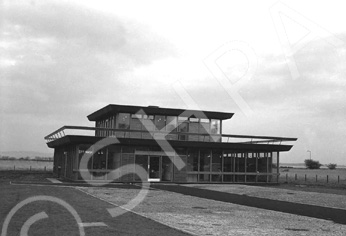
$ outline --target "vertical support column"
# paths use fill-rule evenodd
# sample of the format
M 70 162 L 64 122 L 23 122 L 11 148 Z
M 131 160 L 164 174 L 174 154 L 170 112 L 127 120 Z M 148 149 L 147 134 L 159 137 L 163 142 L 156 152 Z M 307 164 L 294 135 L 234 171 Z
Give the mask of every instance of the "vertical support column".
M 280 163 L 279 165 L 280 161 L 279 154 L 281 152 L 277 152 L 277 164 L 276 162 L 277 166 L 277 184 L 279 181 L 279 176 L 280 174 L 279 169 Z
M 268 184 L 269 180 L 269 155 L 268 154 L 270 153 L 266 153 L 266 181 Z M 270 152 L 271 156 L 273 156 L 273 154 L 274 153 Z
M 231 172 L 235 173 L 235 170 L 236 166 L 235 168 L 236 159 L 237 158 L 235 158 L 237 154 L 236 153 L 232 153 L 233 159 L 233 171 Z M 233 174 L 233 182 L 235 182 L 235 174 Z
M 75 145 L 75 149 L 74 152 L 75 150 L 74 160 L 72 162 L 73 164 L 72 171 L 74 179 L 75 180 L 79 179 L 78 178 L 78 167 L 79 151 L 79 145 Z M 74 171 L 75 170 L 77 171 Z
M 245 184 L 247 181 L 247 173 L 246 175 L 247 171 L 247 163 L 248 153 L 246 152 L 243 153 L 244 157 L 244 173 L 245 171 L 244 180 Z
M 67 157 L 68 151 L 65 152 L 64 150 L 64 157 L 65 161 L 64 166 L 64 177 L 66 177 L 67 171 Z
M 224 169 L 224 152 L 222 149 L 221 156 L 221 169 L 220 167 L 221 171 L 221 182 L 225 182 L 223 181 L 224 177 L 224 173 L 223 175 Z M 227 157 L 229 155 L 227 152 Z
M 256 170 L 255 168 L 256 174 L 255 181 L 257 184 L 258 180 L 258 172 L 259 174 L 258 167 L 258 159 L 260 155 L 257 151 L 256 156 L 256 165 L 255 163 L 256 167 Z
M 221 140 L 222 138 L 222 120 L 220 120 L 220 130 Z M 222 143 L 222 140 L 221 141 Z

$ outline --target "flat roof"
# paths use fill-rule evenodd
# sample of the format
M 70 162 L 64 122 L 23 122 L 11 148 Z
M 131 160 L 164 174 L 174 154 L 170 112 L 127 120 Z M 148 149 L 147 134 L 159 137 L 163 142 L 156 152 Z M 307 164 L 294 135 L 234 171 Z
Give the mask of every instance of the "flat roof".
M 143 106 L 121 105 L 114 104 L 110 104 L 102 108 L 87 116 L 90 121 L 95 121 L 103 119 L 117 113 L 129 113 L 134 114 L 138 112 L 140 113 L 144 113 L 148 115 L 157 115 L 178 116 L 189 117 L 204 118 L 215 119 L 219 119 L 223 120 L 232 118 L 235 113 L 217 112 L 213 111 L 191 110 L 182 109 L 168 108 L 163 108 L 156 106 L 149 106 L 145 107 Z
M 290 150 L 294 145 L 261 144 L 239 143 L 210 142 L 189 141 L 167 140 L 169 144 L 173 147 L 197 148 L 229 150 L 236 152 L 270 152 L 274 151 L 285 152 Z M 67 146 L 71 144 L 88 144 L 92 145 L 105 138 L 103 137 L 88 136 L 74 135 L 67 135 L 63 137 L 46 144 L 51 148 L 55 148 L 61 146 Z M 123 145 L 127 146 L 132 145 L 137 146 L 159 146 L 156 140 L 152 139 L 138 139 L 122 138 L 118 138 L 117 141 L 112 144 L 119 145 Z

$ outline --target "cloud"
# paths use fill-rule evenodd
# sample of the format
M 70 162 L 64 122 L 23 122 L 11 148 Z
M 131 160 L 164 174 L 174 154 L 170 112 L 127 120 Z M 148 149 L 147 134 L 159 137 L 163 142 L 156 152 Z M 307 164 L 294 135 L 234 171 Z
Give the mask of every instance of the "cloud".
M 0 43 L 1 54 L 5 56 L 0 61 L 3 78 L 1 84 L 2 113 L 11 114 L 28 114 L 39 115 L 66 112 L 71 112 L 107 92 L 119 90 L 122 84 L 121 75 L 142 66 L 149 65 L 157 60 L 175 55 L 174 49 L 170 43 L 152 32 L 147 27 L 136 22 L 119 18 L 78 5 L 64 4 L 57 2 L 39 4 L 6 4 L 3 13 L 3 23 L 1 27 L 2 39 Z
M 0 109 L 0 150 L 44 150 L 44 136 L 63 125 L 90 125 L 85 116 L 104 105 L 104 100 L 108 103 L 116 103 L 116 99 L 128 91 L 124 78 L 137 68 L 150 65 L 155 61 L 176 56 L 176 50 L 167 40 L 161 37 L 139 22 L 92 10 L 84 6 L 71 4 L 61 1 L 21 2 L 9 1 L 1 6 L 0 13 Z M 33 134 L 32 138 L 28 138 L 24 133 Z
M 346 109 L 345 105 L 346 95 L 344 92 L 346 88 L 346 64 L 344 63 L 346 56 L 346 40 L 344 40 L 345 43 L 337 47 L 327 44 L 323 38 L 312 42 L 293 56 L 295 65 L 297 65 L 300 76 L 298 79 L 292 79 L 290 72 L 283 56 L 276 56 L 271 55 L 262 58 L 261 64 L 257 73 L 251 81 L 244 86 L 242 93 L 245 100 L 254 107 L 270 106 L 275 107 L 282 107 L 299 109 L 302 111 L 309 111 L 323 115 L 337 114 L 341 117 L 346 117 Z M 346 39 L 344 35 L 341 39 Z

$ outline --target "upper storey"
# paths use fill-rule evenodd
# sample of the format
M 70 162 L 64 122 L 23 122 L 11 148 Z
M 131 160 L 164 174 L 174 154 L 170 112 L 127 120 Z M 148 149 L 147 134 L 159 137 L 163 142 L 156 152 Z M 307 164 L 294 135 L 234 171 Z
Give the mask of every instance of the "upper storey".
M 137 114 L 150 115 L 157 115 L 182 117 L 186 117 L 214 119 L 223 120 L 233 118 L 231 117 L 235 114 L 233 113 L 215 112 L 211 111 L 191 110 L 180 109 L 166 108 L 161 108 L 157 106 L 149 106 L 145 107 L 139 106 L 134 106 L 122 105 L 110 104 L 89 115 L 88 118 L 91 121 L 98 121 L 106 119 L 119 113 Z
M 233 117 L 234 113 L 230 113 L 206 111 L 164 108 L 153 106 L 144 107 L 140 106 L 112 105 L 108 105 L 95 112 L 88 116 L 88 120 L 96 122 L 96 127 L 72 126 L 64 126 L 48 135 L 45 138 L 49 147 L 53 147 L 61 145 L 67 142 L 84 142 L 93 143 L 105 137 L 115 137 L 120 139 L 124 142 L 145 142 L 161 140 L 167 140 L 182 145 L 200 145 L 201 147 L 207 145 L 225 145 L 229 148 L 233 148 L 234 144 L 238 149 L 247 150 L 250 146 L 256 150 L 261 150 L 270 146 L 271 150 L 276 150 L 287 151 L 293 146 L 285 145 L 281 145 L 282 142 L 291 141 L 296 141 L 296 138 L 277 137 L 265 136 L 258 136 L 227 134 L 222 134 L 222 121 Z
M 221 135 L 222 133 L 222 120 L 229 119 L 235 114 L 233 113 L 213 112 L 209 111 L 191 110 L 164 108 L 160 108 L 156 106 L 150 106 L 146 107 L 136 106 L 114 105 L 109 105 L 87 116 L 90 121 L 96 121 L 96 128 L 124 129 L 135 130 L 160 131 L 184 133 L 204 134 Z M 171 137 L 172 139 L 187 140 L 187 136 L 182 134 L 177 137 Z M 205 138 L 205 135 L 199 137 L 190 136 L 189 140 Z M 105 135 L 103 131 L 99 132 L 96 132 L 96 136 L 101 136 Z M 131 135 L 136 135 L 136 133 L 131 133 Z

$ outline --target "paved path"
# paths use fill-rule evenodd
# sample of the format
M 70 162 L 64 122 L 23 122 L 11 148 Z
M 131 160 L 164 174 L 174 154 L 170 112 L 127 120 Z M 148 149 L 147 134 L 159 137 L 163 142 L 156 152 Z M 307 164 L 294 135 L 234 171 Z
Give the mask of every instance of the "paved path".
M 131 212 L 125 212 L 121 215 L 113 218 L 106 210 L 115 206 L 88 195 L 74 188 L 65 187 L 24 185 L 13 185 L 1 183 L 0 186 L 1 190 L 0 199 L 0 226 L 2 227 L 5 219 L 10 211 L 20 202 L 30 197 L 39 196 L 52 196 L 68 203 L 77 211 L 81 218 L 83 224 L 86 224 L 85 231 L 86 235 L 100 235 L 104 236 L 111 235 L 145 235 L 186 236 L 188 234 L 159 223 Z M 32 224 L 29 230 L 29 235 L 56 235 L 78 235 L 78 224 L 69 211 L 60 205 L 54 202 L 44 201 L 30 203 L 17 211 L 10 222 L 7 235 L 18 235 L 21 228 L 23 228 L 23 224 L 40 212 L 45 212 L 48 217 Z
M 153 187 L 162 190 L 170 191 L 186 195 L 208 199 L 236 204 L 240 205 L 281 212 L 316 218 L 321 219 L 334 221 L 336 223 L 342 224 L 346 224 L 346 210 L 312 205 L 275 200 L 242 195 L 222 192 L 204 189 L 200 189 L 192 187 L 168 184 L 165 185 L 161 184 L 156 184 L 151 186 Z

